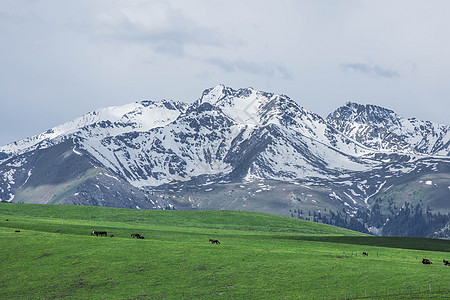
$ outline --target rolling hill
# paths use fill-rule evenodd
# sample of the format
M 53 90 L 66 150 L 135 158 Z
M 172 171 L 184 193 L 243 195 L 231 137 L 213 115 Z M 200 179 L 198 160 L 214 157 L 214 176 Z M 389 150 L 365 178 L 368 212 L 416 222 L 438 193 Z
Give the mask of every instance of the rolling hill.
M 230 211 L 184 211 L 138 210 L 85 206 L 0 203 L 0 239 L 2 243 L 0 250 L 0 299 L 42 298 L 47 299 L 121 299 L 160 298 L 176 299 L 195 298 L 283 299 L 342 298 L 351 299 L 367 297 L 389 299 L 448 298 L 449 289 L 447 280 L 450 269 L 442 264 L 442 259 L 449 259 L 450 241 L 413 238 L 375 237 L 332 226 L 263 213 Z M 92 230 L 106 231 L 115 237 L 97 237 L 89 235 Z M 130 233 L 141 233 L 146 239 L 133 239 Z M 422 258 L 431 259 L 433 265 L 422 265 Z M 218 239 L 221 244 L 213 245 L 207 241 L 211 238 Z M 369 256 L 361 255 L 366 250 Z

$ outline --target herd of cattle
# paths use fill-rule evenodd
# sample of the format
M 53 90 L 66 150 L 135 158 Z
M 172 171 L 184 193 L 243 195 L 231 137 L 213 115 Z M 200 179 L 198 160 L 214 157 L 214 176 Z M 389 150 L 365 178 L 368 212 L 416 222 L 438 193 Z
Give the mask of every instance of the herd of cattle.
M 91 233 L 92 237 L 93 235 L 100 236 L 107 236 L 107 232 L 99 231 L 92 231 Z M 131 237 L 139 239 L 144 239 L 144 237 L 139 234 L 131 234 Z M 218 240 L 214 239 L 209 239 L 209 242 L 212 244 L 220 244 L 220 242 Z M 425 259 L 425 257 L 422 261 L 423 264 L 432 264 L 432 263 L 429 259 Z M 445 267 L 446 266 L 450 266 L 450 262 L 444 259 L 443 262 Z M 368 256 L 369 255 L 366 251 L 362 253 L 364 256 Z M 113 235 L 109 236 L 112 237 L 113 237 Z
M 99 236 L 108 236 L 107 232 L 105 231 L 92 231 L 91 234 L 91 236 L 95 236 L 94 235 L 98 237 Z M 130 235 L 132 236 L 130 237 L 140 239 L 145 239 L 145 237 L 137 233 L 134 233 Z M 109 237 L 114 237 L 114 235 L 109 235 Z
M 423 264 L 432 264 L 432 262 L 428 259 L 424 258 L 422 261 Z M 446 266 L 450 266 L 450 262 L 444 259 L 443 262 L 445 267 Z M 363 252 L 364 257 L 365 256 L 368 256 L 368 252 Z
M 132 236 L 130 237 L 140 239 L 145 239 L 145 237 L 140 235 L 140 234 L 135 233 L 130 235 Z
M 425 259 L 425 257 L 422 261 L 423 264 L 432 264 L 432 263 L 429 259 Z M 446 266 L 450 266 L 450 262 L 444 259 L 443 262 L 445 267 Z
M 108 236 L 106 231 L 92 231 L 91 234 L 91 236 L 106 236 L 104 237 Z M 142 239 L 145 239 L 145 237 L 137 233 L 130 234 L 132 238 Z M 212 244 L 219 244 L 221 243 L 217 240 L 213 239 L 209 239 L 209 242 Z M 425 257 L 422 261 L 423 264 L 432 264 L 432 263 L 429 259 L 425 259 Z M 446 266 L 450 266 L 450 262 L 444 259 L 443 262 L 445 267 Z M 365 256 L 368 256 L 368 252 L 363 252 L 364 257 Z M 114 237 L 114 235 L 109 235 L 109 237 Z M 20 230 L 16 230 L 15 232 L 20 232 Z M 7 218 L 6 221 L 9 221 Z
M 108 236 L 107 232 L 105 231 L 92 231 L 91 234 L 91 236 L 106 236 L 104 237 Z M 145 237 L 137 233 L 134 233 L 130 235 L 132 236 L 130 237 L 140 239 L 145 239 Z M 212 244 L 220 244 L 220 242 L 218 240 L 214 239 L 209 239 L 209 242 Z M 109 237 L 114 237 L 114 235 L 109 235 Z

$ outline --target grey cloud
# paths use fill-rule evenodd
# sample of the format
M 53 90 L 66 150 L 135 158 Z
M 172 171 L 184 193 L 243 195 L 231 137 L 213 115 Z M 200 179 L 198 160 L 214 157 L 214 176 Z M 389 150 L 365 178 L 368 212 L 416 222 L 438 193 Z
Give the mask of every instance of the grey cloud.
M 136 6 L 127 6 L 120 10 L 104 12 L 97 17 L 97 35 L 112 39 L 119 41 L 130 42 L 144 45 L 159 53 L 174 56 L 184 56 L 187 45 L 204 46 L 223 47 L 223 44 L 217 32 L 210 28 L 198 24 L 193 20 L 184 15 L 181 11 L 174 9 L 168 2 L 162 1 L 152 1 Z
M 233 60 L 227 60 L 217 57 L 206 59 L 204 61 L 209 64 L 216 66 L 227 72 L 244 72 L 246 73 L 263 75 L 272 77 L 275 76 L 279 76 L 284 79 L 292 80 L 293 77 L 290 71 L 282 65 L 270 63 L 265 63 L 251 62 L 240 59 L 232 61 Z
M 362 63 L 346 63 L 341 65 L 342 69 L 347 71 L 348 70 L 354 71 L 370 75 L 377 77 L 392 78 L 396 78 L 400 77 L 400 74 L 396 71 L 391 69 L 383 68 L 378 65 L 373 65 Z
M 293 80 L 293 76 L 289 70 L 282 66 L 277 66 L 277 69 L 278 71 L 281 75 L 283 79 Z

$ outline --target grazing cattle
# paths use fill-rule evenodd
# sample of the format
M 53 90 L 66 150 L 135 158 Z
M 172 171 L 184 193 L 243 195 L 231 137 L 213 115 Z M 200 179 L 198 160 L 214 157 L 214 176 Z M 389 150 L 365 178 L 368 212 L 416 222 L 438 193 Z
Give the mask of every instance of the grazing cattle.
M 136 237 L 138 238 L 136 239 L 145 239 L 145 237 L 140 235 Z
M 141 237 L 141 235 L 136 233 L 132 234 L 131 235 L 132 238 L 137 238 Z
M 15 230 L 15 232 L 20 232 L 20 230 Z
M 363 252 L 364 257 L 365 256 L 368 256 L 368 252 Z
M 209 242 L 211 242 L 211 244 L 220 244 L 220 242 L 218 240 L 210 239 L 209 238 Z
M 114 235 L 110 235 L 109 237 L 114 237 Z
M 422 262 L 424 264 L 432 264 L 432 262 L 428 259 L 423 259 Z
M 91 234 L 91 236 L 95 236 L 94 235 L 98 237 L 99 236 L 105 236 L 105 237 L 107 236 L 107 232 L 105 231 L 92 231 Z
M 450 266 L 450 262 L 444 259 L 443 262 L 445 266 Z

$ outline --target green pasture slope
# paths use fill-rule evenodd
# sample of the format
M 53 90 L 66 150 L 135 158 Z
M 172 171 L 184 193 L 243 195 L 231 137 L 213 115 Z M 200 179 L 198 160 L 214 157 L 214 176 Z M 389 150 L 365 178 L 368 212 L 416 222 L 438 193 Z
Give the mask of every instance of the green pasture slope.
M 352 299 L 359 298 L 392 299 L 434 299 L 450 298 L 450 268 L 442 264 L 443 259 L 450 260 L 450 241 L 425 239 L 372 237 L 336 227 L 289 218 L 259 213 L 226 211 L 167 211 L 133 210 L 98 207 L 0 203 L 0 299 L 183 299 Z M 115 237 L 90 237 L 91 230 L 106 231 Z M 131 239 L 132 232 L 146 236 L 143 240 Z M 433 260 L 433 265 L 422 265 L 422 258 Z M 221 245 L 213 245 L 208 242 L 210 238 L 219 240 Z M 362 255 L 363 250 L 369 252 L 368 257 Z

